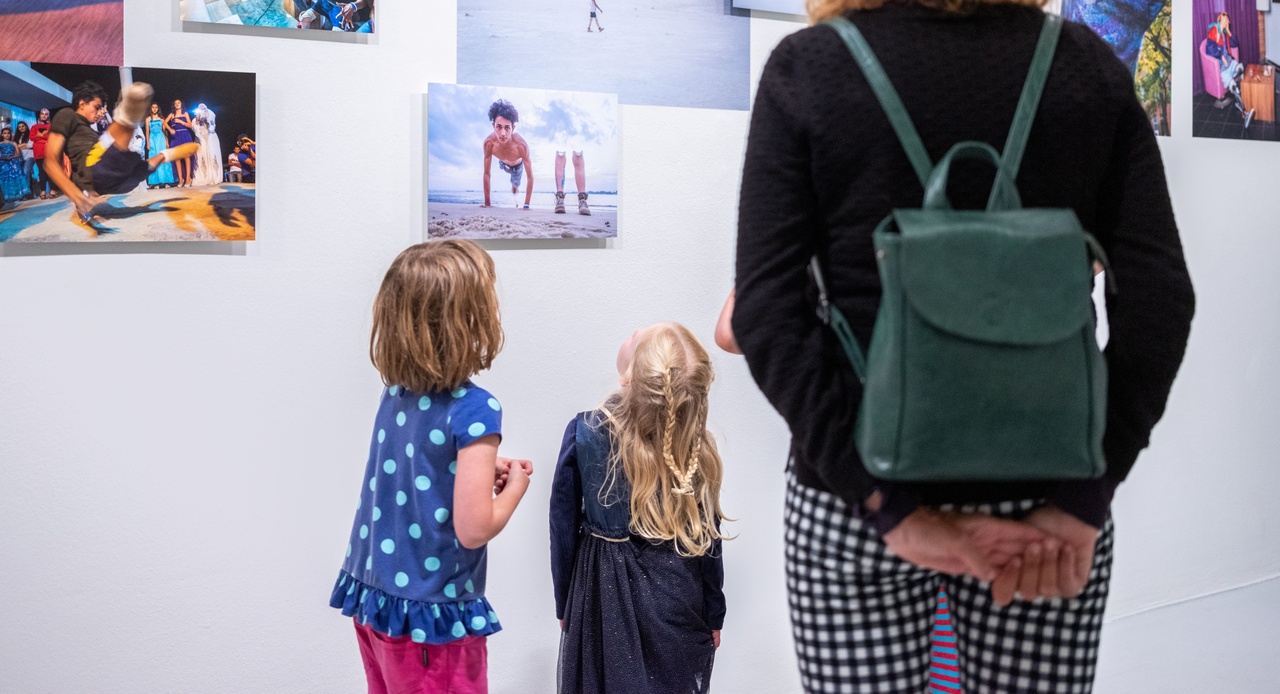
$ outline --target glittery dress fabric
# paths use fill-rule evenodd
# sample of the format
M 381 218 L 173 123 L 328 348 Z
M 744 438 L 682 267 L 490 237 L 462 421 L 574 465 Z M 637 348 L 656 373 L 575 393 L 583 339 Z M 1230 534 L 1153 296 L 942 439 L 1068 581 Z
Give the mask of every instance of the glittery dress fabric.
M 598 413 L 583 413 L 569 424 L 554 479 L 551 507 L 552 568 L 558 616 L 564 620 L 558 676 L 559 694 L 702 694 L 709 691 L 715 651 L 711 631 L 722 627 L 725 611 L 722 580 L 721 542 L 717 541 L 708 556 L 680 557 L 672 543 L 658 543 L 629 534 L 629 488 L 623 476 L 609 489 L 605 479 L 610 452 L 610 436 Z

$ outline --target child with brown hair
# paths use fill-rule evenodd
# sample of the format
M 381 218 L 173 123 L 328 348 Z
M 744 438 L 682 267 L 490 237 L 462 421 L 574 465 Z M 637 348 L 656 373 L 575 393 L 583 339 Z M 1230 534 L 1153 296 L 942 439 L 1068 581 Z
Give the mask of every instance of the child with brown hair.
M 562 632 L 559 672 L 559 694 L 607 692 L 611 694 L 701 694 L 708 691 L 715 652 L 725 614 L 720 534 L 722 465 L 713 436 L 707 431 L 708 397 L 713 375 L 709 354 L 687 328 L 672 322 L 639 329 L 621 346 L 617 362 L 621 387 L 597 410 L 580 414 L 567 427 L 554 481 L 550 509 L 553 583 Z
M 345 561 L 329 603 L 354 620 L 370 694 L 416 691 L 480 694 L 487 692 L 487 654 L 485 637 L 501 629 L 497 617 L 485 597 L 486 544 L 504 528 L 528 487 L 531 462 L 497 457 L 502 415 L 500 402 L 469 378 L 490 366 L 503 344 L 492 258 L 474 243 L 460 239 L 417 244 L 401 253 L 387 271 L 376 299 L 369 353 L 385 384 Z

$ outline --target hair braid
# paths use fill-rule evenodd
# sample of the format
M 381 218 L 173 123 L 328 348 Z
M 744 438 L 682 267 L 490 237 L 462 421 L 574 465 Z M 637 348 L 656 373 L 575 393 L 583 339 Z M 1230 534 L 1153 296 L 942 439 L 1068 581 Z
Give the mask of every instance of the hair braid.
M 676 426 L 676 404 L 673 383 L 671 376 L 671 368 L 663 371 L 663 390 L 667 405 L 666 410 L 666 419 L 663 434 L 663 457 L 665 463 L 672 473 L 676 483 L 672 488 L 673 493 L 689 496 L 693 496 L 694 491 L 691 485 L 692 476 L 695 466 L 683 474 L 678 470 L 673 453 L 673 436 Z

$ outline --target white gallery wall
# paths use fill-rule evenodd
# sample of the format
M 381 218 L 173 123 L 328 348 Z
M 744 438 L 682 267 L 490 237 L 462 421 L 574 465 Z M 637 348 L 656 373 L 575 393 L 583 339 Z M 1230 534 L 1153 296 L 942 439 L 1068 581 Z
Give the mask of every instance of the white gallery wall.
M 127 0 L 126 61 L 133 65 L 258 73 L 258 241 L 247 244 L 0 246 L 0 595 L 0 693 L 360 692 L 364 680 L 350 622 L 326 605 L 350 529 L 381 382 L 367 359 L 370 304 L 385 267 L 402 248 L 422 239 L 425 90 L 455 77 L 455 9 L 450 0 L 400 0 L 379 6 L 379 33 L 367 43 L 285 37 L 275 32 L 183 33 L 171 0 Z M 535 460 L 534 483 L 509 528 L 491 544 L 489 594 L 505 629 L 490 640 L 490 681 L 495 694 L 553 692 L 558 641 L 548 563 L 547 496 L 562 429 L 575 412 L 595 406 L 613 386 L 615 348 L 637 326 L 664 319 L 685 322 L 707 343 L 732 277 L 738 179 L 748 122 L 747 112 L 622 106 L 621 237 L 607 247 L 495 247 L 508 344 L 493 370 L 477 379 L 505 404 L 503 453 Z M 1167 414 L 1116 504 L 1119 550 L 1110 613 L 1113 618 L 1280 575 L 1280 521 L 1272 509 L 1280 484 L 1272 433 L 1280 401 L 1280 144 L 1191 139 L 1191 4 L 1175 2 L 1175 136 L 1162 143 L 1199 304 L 1188 355 Z M 785 606 L 781 517 L 787 430 L 757 391 L 741 359 L 718 353 L 711 423 L 720 435 L 727 465 L 724 504 L 738 538 L 725 547 L 729 613 L 713 682 L 720 693 L 798 693 Z M 756 75 L 779 38 L 803 25 L 776 15 L 754 17 L 752 57 Z

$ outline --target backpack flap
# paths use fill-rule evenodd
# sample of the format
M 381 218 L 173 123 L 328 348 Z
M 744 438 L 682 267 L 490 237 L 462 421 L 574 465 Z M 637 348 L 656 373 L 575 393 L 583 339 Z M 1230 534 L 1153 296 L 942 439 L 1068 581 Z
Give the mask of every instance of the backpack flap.
M 1092 319 L 1091 298 L 1092 276 L 1084 234 L 1072 209 L 1027 209 L 995 213 L 959 211 L 898 210 L 893 217 L 901 237 L 899 252 L 902 291 L 910 307 L 935 328 L 970 340 L 1016 346 L 1044 345 L 1065 340 L 1084 328 Z

